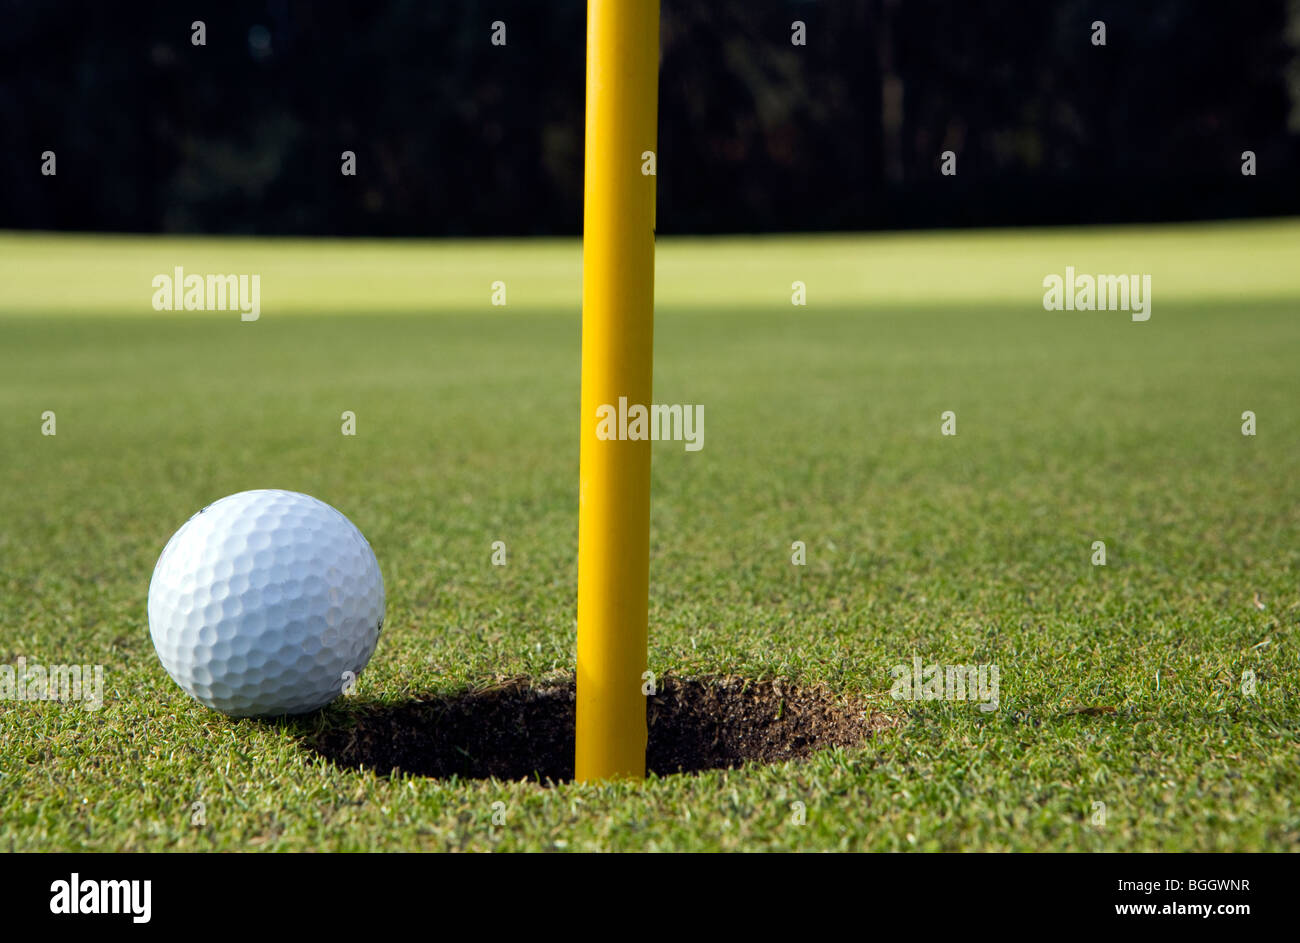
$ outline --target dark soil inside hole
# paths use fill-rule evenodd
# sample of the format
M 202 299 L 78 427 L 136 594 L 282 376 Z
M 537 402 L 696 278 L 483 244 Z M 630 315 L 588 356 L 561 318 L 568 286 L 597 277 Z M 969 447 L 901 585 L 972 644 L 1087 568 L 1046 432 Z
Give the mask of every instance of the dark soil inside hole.
M 526 681 L 508 681 L 492 687 L 452 695 L 359 709 L 309 737 L 309 746 L 338 765 L 441 778 L 452 777 L 564 781 L 573 778 L 574 685 L 536 686 Z M 806 757 L 817 750 L 834 746 L 853 747 L 890 722 L 885 716 L 819 688 L 797 688 L 781 683 L 724 678 L 703 680 L 664 680 L 657 694 L 647 698 L 648 770 L 660 775 L 736 767 L 748 761 L 771 763 Z

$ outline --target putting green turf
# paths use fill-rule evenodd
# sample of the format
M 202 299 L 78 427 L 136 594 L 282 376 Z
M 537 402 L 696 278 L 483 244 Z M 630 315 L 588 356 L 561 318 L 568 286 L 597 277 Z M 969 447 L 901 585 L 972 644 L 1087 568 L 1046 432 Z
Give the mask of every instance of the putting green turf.
M 484 685 L 501 676 L 569 677 L 574 661 L 580 251 L 576 241 L 447 243 L 247 241 L 0 235 L 0 661 L 105 665 L 104 707 L 0 700 L 0 849 L 806 849 L 1295 849 L 1300 839 L 1300 472 L 1300 223 L 1126 229 L 660 241 L 655 400 L 705 404 L 705 448 L 655 445 L 650 665 L 661 675 L 779 677 L 864 697 L 900 722 L 860 750 L 824 752 L 808 762 L 596 787 L 421 779 L 339 769 L 306 747 L 296 726 L 225 719 L 196 705 L 163 673 L 149 641 L 144 602 L 153 563 L 167 538 L 193 511 L 225 493 L 265 486 L 307 491 L 341 508 L 371 539 L 388 583 L 388 624 L 357 694 L 309 723 L 330 724 L 372 704 Z M 263 317 L 247 325 L 231 312 L 153 312 L 149 279 L 180 265 L 192 273 L 260 273 Z M 1135 324 L 1122 312 L 1044 312 L 1041 279 L 1070 265 L 1083 272 L 1152 274 L 1153 318 Z M 891 665 L 996 663 L 1000 706 L 891 700 Z M 790 305 L 791 281 L 807 282 L 808 307 Z M 492 541 L 507 542 L 509 566 L 490 566 Z M 339 435 L 342 411 L 356 411 L 358 436 Z M 956 411 L 958 436 L 940 436 L 942 411 Z M 42 411 L 57 412 L 57 437 L 40 435 Z M 1258 436 L 1240 435 L 1242 411 L 1258 414 Z M 1106 541 L 1108 566 L 1091 566 L 1092 541 Z M 506 282 L 508 307 L 489 304 L 494 280 Z M 790 565 L 794 540 L 807 543 L 807 567 Z M 491 827 L 495 801 L 506 802 L 507 825 Z M 806 803 L 807 824 L 792 824 L 793 802 Z

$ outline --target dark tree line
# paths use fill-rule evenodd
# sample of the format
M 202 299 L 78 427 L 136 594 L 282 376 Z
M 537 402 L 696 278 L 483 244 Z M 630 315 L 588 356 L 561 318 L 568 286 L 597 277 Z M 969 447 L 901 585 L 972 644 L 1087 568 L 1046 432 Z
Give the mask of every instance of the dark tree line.
M 1300 8 L 1283 0 L 1246 3 L 1203 0 L 1059 0 L 1050 3 L 877 0 L 663 0 L 658 223 L 661 232 L 748 231 L 1167 220 L 1300 213 Z M 77 3 L 0 1 L 0 227 L 129 231 L 418 235 L 576 233 L 581 223 L 585 17 L 583 0 L 384 0 Z M 1257 153 L 1259 176 L 1240 175 L 1243 150 Z M 41 153 L 56 153 L 57 176 L 41 177 Z M 339 173 L 344 149 L 357 155 L 356 177 Z M 957 154 L 956 177 L 939 173 L 944 150 Z M 191 46 L 191 22 L 206 23 L 206 46 Z M 790 43 L 795 20 L 806 23 L 806 46 Z M 506 45 L 490 43 L 495 20 L 506 22 Z M 1106 46 L 1091 42 L 1096 19 L 1106 23 Z

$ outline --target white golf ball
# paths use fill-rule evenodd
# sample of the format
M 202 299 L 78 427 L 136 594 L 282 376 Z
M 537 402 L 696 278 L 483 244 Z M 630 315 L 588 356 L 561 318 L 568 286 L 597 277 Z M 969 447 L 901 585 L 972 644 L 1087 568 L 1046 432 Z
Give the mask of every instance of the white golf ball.
M 332 701 L 367 664 L 377 644 L 385 612 L 384 586 L 376 557 L 360 531 L 338 510 L 308 495 L 281 490 L 255 490 L 226 496 L 198 512 L 173 535 L 157 562 L 149 589 L 148 616 L 153 644 L 166 671 L 183 689 L 206 706 L 234 716 L 297 714 L 313 711 Z

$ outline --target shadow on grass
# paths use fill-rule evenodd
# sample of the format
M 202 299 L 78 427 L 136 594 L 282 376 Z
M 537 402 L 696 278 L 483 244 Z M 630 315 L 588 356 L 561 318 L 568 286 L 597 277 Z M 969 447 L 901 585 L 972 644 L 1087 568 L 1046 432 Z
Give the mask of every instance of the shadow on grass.
M 537 686 L 515 679 L 487 688 L 394 704 L 359 705 L 329 716 L 304 736 L 309 747 L 340 766 L 433 777 L 561 782 L 572 779 L 575 700 L 573 683 Z M 748 761 L 771 763 L 807 757 L 818 749 L 855 746 L 891 722 L 884 716 L 821 689 L 797 689 L 781 683 L 721 678 L 704 680 L 665 680 L 656 695 L 647 698 L 648 770 L 659 775 L 738 767 Z

